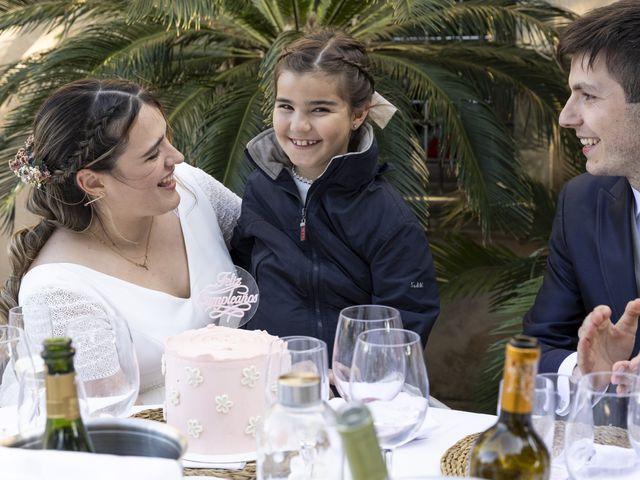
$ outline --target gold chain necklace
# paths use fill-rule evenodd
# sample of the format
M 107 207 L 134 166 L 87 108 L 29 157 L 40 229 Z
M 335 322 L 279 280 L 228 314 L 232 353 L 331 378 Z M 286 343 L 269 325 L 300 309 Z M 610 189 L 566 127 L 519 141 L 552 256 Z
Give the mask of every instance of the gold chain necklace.
M 147 237 L 143 262 L 138 262 L 126 256 L 122 253 L 117 245 L 108 234 L 100 220 L 99 221 L 102 230 L 104 234 L 111 244 L 106 243 L 103 239 L 99 237 L 92 232 L 91 233 L 99 242 L 108 248 L 122 258 L 137 267 L 142 268 L 148 271 L 149 269 L 147 265 L 148 261 L 149 250 L 151 234 L 154 220 L 155 217 L 152 216 L 148 232 Z

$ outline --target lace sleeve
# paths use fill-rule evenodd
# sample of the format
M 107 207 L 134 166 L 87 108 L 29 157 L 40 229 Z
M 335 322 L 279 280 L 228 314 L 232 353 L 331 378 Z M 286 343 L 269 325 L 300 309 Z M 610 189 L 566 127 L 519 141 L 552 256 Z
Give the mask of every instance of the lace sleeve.
M 240 213 L 241 203 L 241 199 L 234 193 L 217 180 L 200 169 L 193 168 L 193 176 L 200 187 L 205 193 L 215 212 L 217 217 L 219 226 L 224 236 L 225 243 L 229 246 L 236 223 Z
M 48 336 L 71 336 L 76 352 L 74 363 L 78 378 L 84 381 L 105 378 L 115 374 L 120 369 L 116 344 L 112 341 L 116 335 L 113 326 L 108 319 L 113 315 L 102 302 L 85 294 L 68 289 L 52 286 L 39 289 L 26 297 L 23 301 L 23 305 L 46 305 L 49 309 L 50 326 L 39 324 L 34 319 L 30 320 L 26 317 L 24 326 L 27 336 L 41 339 Z M 73 324 L 72 333 L 67 330 Z

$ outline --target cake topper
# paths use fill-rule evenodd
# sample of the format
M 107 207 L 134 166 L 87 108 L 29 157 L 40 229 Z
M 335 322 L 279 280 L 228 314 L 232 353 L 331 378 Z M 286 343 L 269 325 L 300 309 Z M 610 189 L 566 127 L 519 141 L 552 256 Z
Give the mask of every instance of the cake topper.
M 217 276 L 215 282 L 206 286 L 200 293 L 198 297 L 198 305 L 204 308 L 214 325 L 238 328 L 247 323 L 256 312 L 259 302 L 259 290 L 256 282 L 250 273 L 240 267 L 235 266 L 233 272 L 220 272 Z

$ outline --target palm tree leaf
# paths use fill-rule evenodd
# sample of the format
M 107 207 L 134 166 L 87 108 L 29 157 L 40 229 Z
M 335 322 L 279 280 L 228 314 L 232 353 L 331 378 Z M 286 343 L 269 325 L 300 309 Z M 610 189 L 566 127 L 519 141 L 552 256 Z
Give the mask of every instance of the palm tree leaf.
M 199 135 L 200 139 L 194 147 L 192 159 L 197 166 L 212 174 L 219 180 L 238 193 L 242 192 L 247 175 L 250 170 L 248 163 L 244 158 L 244 150 L 246 143 L 263 129 L 264 123 L 261 114 L 262 95 L 255 78 L 245 78 L 243 84 L 238 86 L 232 91 L 227 91 L 225 95 L 220 97 L 212 109 L 207 113 L 203 127 Z

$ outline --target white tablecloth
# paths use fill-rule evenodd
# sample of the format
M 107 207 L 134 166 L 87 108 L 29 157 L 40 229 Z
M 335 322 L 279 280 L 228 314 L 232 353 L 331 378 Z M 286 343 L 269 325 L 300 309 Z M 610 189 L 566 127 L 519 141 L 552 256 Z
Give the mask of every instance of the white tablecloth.
M 497 421 L 495 416 L 453 410 L 434 408 L 429 408 L 427 415 L 430 422 L 436 425 L 428 430 L 427 438 L 414 441 L 397 449 L 394 455 L 393 477 L 416 475 L 427 476 L 431 475 L 436 476 L 440 474 L 440 459 L 446 450 L 456 442 L 467 435 L 484 430 Z M 0 408 L 0 425 L 15 424 L 15 411 L 7 408 Z M 139 407 L 133 407 L 137 411 L 150 407 Z
M 429 408 L 426 416 L 438 426 L 429 430 L 427 438 L 414 441 L 397 449 L 394 454 L 393 467 L 393 477 L 416 475 L 425 476 L 429 475 L 440 476 L 440 459 L 448 448 L 467 435 L 478 432 L 483 431 L 495 423 L 496 417 L 492 415 L 486 415 L 447 409 Z

